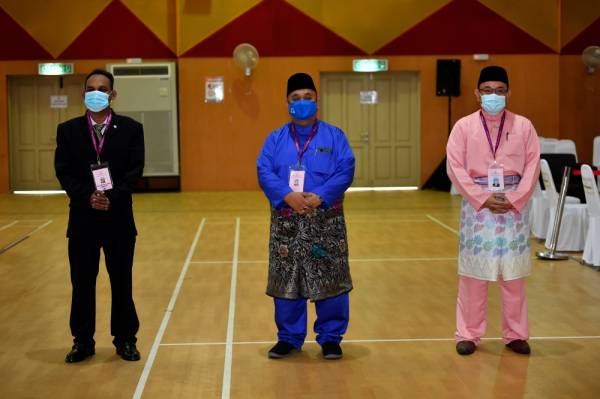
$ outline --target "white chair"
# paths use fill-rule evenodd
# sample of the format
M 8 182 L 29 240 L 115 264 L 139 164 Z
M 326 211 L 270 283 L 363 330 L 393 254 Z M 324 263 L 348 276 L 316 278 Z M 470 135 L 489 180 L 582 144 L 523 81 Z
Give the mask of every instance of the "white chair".
M 552 138 L 545 138 L 542 140 L 540 140 L 541 153 L 556 153 L 555 149 L 558 142 L 558 139 Z
M 592 170 L 589 165 L 583 165 L 581 169 L 582 175 L 582 179 L 587 205 L 587 209 L 589 217 L 587 235 L 584 248 L 583 259 L 585 263 L 595 266 L 600 266 L 600 196 Z
M 593 142 L 593 160 L 592 164 L 597 167 L 600 168 L 600 136 L 595 136 Z M 600 176 L 598 176 L 597 180 L 597 184 L 600 188 Z
M 572 154 L 576 157 L 575 158 L 577 162 L 577 157 L 576 146 L 574 141 L 569 139 L 562 139 L 557 142 L 554 150 L 556 154 L 557 153 L 561 153 Z
M 581 251 L 584 249 L 587 226 L 586 204 L 580 204 L 568 203 L 565 201 L 557 245 L 555 250 L 562 251 Z M 544 158 L 540 162 L 542 179 L 546 188 L 546 198 L 548 202 L 549 210 L 549 218 L 547 228 L 545 244 L 546 248 L 550 248 L 552 234 L 554 226 L 554 221 L 559 198 L 551 173 L 548 163 Z
M 542 239 L 546 237 L 546 234 L 548 222 L 548 207 L 545 193 L 541 188 L 539 180 L 536 183 L 535 191 L 530 200 L 531 203 L 529 216 L 530 218 L 529 222 L 532 235 L 538 238 Z

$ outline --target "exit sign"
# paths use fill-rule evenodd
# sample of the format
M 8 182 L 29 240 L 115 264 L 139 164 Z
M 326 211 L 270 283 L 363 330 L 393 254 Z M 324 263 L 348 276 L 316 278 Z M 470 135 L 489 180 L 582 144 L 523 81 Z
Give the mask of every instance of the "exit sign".
M 68 75 L 73 74 L 74 68 L 74 63 L 40 63 L 38 66 L 38 71 L 39 75 Z
M 388 71 L 388 59 L 353 59 L 353 71 L 358 72 L 377 72 Z

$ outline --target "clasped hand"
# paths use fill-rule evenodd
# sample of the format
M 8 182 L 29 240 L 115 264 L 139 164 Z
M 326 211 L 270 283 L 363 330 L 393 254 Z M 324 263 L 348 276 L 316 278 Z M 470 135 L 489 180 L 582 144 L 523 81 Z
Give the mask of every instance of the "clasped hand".
M 96 190 L 91 196 L 90 199 L 90 204 L 93 209 L 106 211 L 109 209 L 110 205 L 110 201 L 103 191 Z
M 514 209 L 512 203 L 502 194 L 493 194 L 486 200 L 482 207 L 483 208 L 488 208 L 493 213 L 500 214 L 505 213 Z
M 300 214 L 304 214 L 313 210 L 319 207 L 322 202 L 319 196 L 314 193 L 310 192 L 291 192 L 285 196 L 284 201 L 296 212 Z

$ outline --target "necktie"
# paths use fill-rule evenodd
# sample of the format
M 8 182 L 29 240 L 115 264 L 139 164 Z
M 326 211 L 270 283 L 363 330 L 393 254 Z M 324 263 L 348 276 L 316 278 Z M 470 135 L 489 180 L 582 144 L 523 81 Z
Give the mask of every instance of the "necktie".
M 97 124 L 93 126 L 98 142 L 99 143 L 101 142 L 102 138 L 102 131 L 105 125 L 106 124 Z

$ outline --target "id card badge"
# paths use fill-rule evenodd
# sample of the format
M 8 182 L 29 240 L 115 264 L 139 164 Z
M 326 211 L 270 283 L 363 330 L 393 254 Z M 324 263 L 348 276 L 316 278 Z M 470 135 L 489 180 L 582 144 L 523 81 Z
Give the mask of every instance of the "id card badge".
M 290 167 L 289 180 L 289 187 L 295 192 L 304 192 L 305 171 L 303 165 L 296 165 Z
M 504 178 L 503 167 L 494 162 L 488 169 L 488 191 L 493 192 L 504 192 Z
M 103 163 L 99 164 L 95 164 L 91 165 L 91 169 L 95 185 L 97 190 L 102 191 L 107 191 L 113 188 L 113 184 L 110 172 L 108 163 Z

